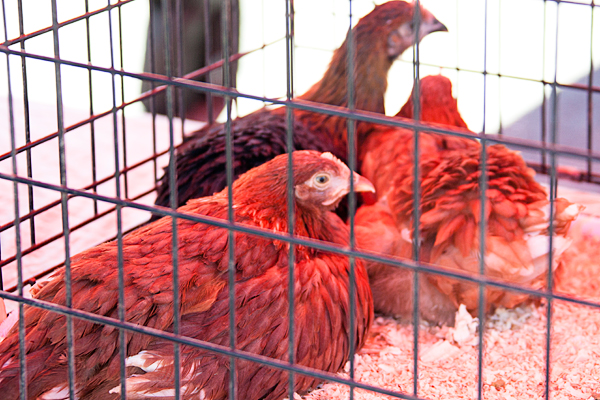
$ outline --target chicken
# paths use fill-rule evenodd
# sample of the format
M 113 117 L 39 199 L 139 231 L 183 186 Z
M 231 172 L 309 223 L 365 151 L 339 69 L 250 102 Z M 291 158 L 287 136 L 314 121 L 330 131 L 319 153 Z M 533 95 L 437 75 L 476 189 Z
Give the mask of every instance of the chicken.
M 479 274 L 480 256 L 480 198 L 481 144 L 471 139 L 424 132 L 419 134 L 420 203 L 419 241 L 420 245 L 419 260 L 465 273 Z M 544 288 L 548 271 L 548 250 L 549 199 L 545 189 L 534 180 L 534 171 L 528 168 L 520 155 L 501 145 L 487 146 L 486 170 L 487 174 L 486 206 L 485 274 L 490 277 L 536 289 Z M 358 246 L 363 249 L 407 259 L 412 258 L 413 244 L 412 240 L 414 159 L 414 134 L 412 130 L 387 128 L 369 138 L 364 149 L 364 161 L 361 173 L 372 180 L 379 196 L 378 203 L 359 208 L 355 219 Z M 433 274 L 421 274 L 419 281 L 419 306 L 421 318 L 440 324 L 452 324 L 459 305 L 463 303 L 472 314 L 478 311 L 478 285 Z M 376 311 L 407 318 L 412 315 L 413 271 L 370 261 L 367 265 Z M 421 85 L 422 115 L 425 122 L 465 124 L 462 118 L 446 118 L 450 115 L 459 115 L 447 79 L 440 77 L 433 80 L 426 77 L 426 84 Z M 555 203 L 553 247 L 553 271 L 560 262 L 560 256 L 571 242 L 566 236 L 570 224 L 580 212 L 580 206 L 558 198 Z M 488 286 L 485 293 L 486 307 L 490 310 L 498 306 L 513 307 L 529 299 L 528 295 Z M 429 85 L 433 82 L 443 82 L 443 86 Z M 440 103 L 439 98 L 450 99 Z
M 337 372 L 348 361 L 350 344 L 350 321 L 349 264 L 346 256 L 297 245 L 295 251 L 294 363 L 330 372 Z M 288 360 L 288 243 L 243 233 L 235 233 L 235 316 L 236 348 L 280 360 Z M 228 230 L 184 219 L 177 219 L 178 249 L 180 335 L 229 347 Z M 172 219 L 166 216 L 123 237 L 123 266 L 126 322 L 173 332 Z M 331 210 L 349 190 L 350 169 L 331 154 L 312 151 L 298 151 L 294 153 L 295 235 L 348 246 L 349 229 Z M 115 328 L 73 319 L 76 390 L 79 399 L 120 399 L 119 334 Z M 64 316 L 34 307 L 25 307 L 27 380 L 28 398 L 33 399 L 49 391 L 63 391 L 67 383 L 67 348 Z M 287 155 L 280 156 L 240 176 L 233 185 L 233 206 L 236 223 L 287 233 Z M 85 251 L 71 259 L 73 308 L 118 319 L 118 247 L 114 240 Z M 172 343 L 156 337 L 127 332 L 127 397 L 131 399 L 149 398 L 172 399 L 175 393 Z M 187 345 L 181 345 L 181 399 L 228 399 L 229 358 Z M 280 399 L 288 392 L 287 372 L 238 359 L 236 369 L 238 399 Z M 361 348 L 373 317 L 372 300 L 364 265 L 358 260 L 355 265 L 354 346 Z M 19 344 L 17 327 L 0 345 L 0 390 L 6 400 L 19 398 Z M 178 211 L 226 220 L 228 213 L 227 189 L 213 196 L 192 200 Z M 35 299 L 66 305 L 63 269 L 36 292 Z M 295 375 L 295 390 L 301 392 L 319 383 L 316 378 Z M 372 183 L 354 173 L 354 190 L 373 191 Z
M 387 73 L 394 60 L 413 44 L 415 35 L 412 26 L 414 4 L 401 1 L 391 1 L 378 6 L 369 14 L 361 19 L 353 29 L 355 45 L 355 105 L 358 110 L 384 113 L 384 96 L 387 86 Z M 226 184 L 226 163 L 225 148 L 226 128 L 224 124 L 211 126 L 196 132 L 186 139 L 176 152 L 177 197 L 179 205 L 184 204 L 190 199 L 210 195 L 221 190 Z M 234 177 L 286 151 L 286 106 L 274 109 L 266 108 L 232 121 L 231 125 Z M 331 152 L 345 162 L 347 153 L 346 118 L 297 109 L 294 113 L 294 131 L 293 142 L 295 150 L 308 149 Z M 348 107 L 347 82 L 347 40 L 335 51 L 328 69 L 320 81 L 298 99 L 344 107 Z M 420 25 L 419 39 L 432 32 L 448 30 L 428 10 L 421 8 L 422 21 Z M 158 184 L 155 204 L 168 207 L 170 203 L 170 187 L 168 169 Z M 356 131 L 359 145 L 371 130 L 373 125 L 358 121 Z
M 452 97 L 452 83 L 448 78 L 442 75 L 430 75 L 419 80 L 420 119 L 421 121 L 468 129 L 467 125 L 460 114 L 457 107 L 457 100 Z M 413 92 L 405 104 L 395 116 L 406 118 L 414 119 L 414 106 L 413 101 L 415 88 L 413 88 Z

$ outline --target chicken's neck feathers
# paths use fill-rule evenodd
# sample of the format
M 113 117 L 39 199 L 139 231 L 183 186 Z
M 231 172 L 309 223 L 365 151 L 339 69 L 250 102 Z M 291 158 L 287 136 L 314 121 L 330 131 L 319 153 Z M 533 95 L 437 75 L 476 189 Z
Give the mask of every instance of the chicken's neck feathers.
M 387 88 L 387 76 L 392 63 L 386 55 L 384 49 L 372 48 L 371 43 L 367 43 L 363 40 L 357 40 L 354 67 L 354 105 L 356 109 L 381 113 L 385 112 L 383 99 Z M 320 81 L 315 84 L 304 94 L 298 97 L 301 99 L 343 107 L 348 107 L 348 55 L 347 46 L 348 38 L 335 52 L 329 67 Z

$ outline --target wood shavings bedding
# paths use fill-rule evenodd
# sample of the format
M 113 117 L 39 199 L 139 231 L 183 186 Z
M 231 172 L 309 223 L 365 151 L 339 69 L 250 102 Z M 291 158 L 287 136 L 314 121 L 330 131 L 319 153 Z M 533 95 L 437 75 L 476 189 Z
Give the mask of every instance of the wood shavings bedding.
M 545 302 L 540 305 L 526 305 L 512 310 L 498 309 L 493 315 L 486 317 L 484 332 L 483 373 L 483 399 L 503 400 L 520 399 L 544 399 L 546 376 L 546 319 L 547 306 Z M 550 391 L 552 400 L 580 399 L 600 400 L 600 309 L 555 300 L 552 305 Z M 418 397 L 434 399 L 476 399 L 478 380 L 478 332 L 457 342 L 455 328 L 421 326 L 419 332 Z M 361 382 L 406 394 L 413 395 L 413 325 L 401 323 L 391 318 L 377 317 L 365 347 L 356 356 L 355 380 Z M 556 278 L 556 291 L 600 303 L 600 238 L 580 233 L 590 230 L 575 228 L 573 234 L 574 241 Z M 349 389 L 346 385 L 327 383 L 303 397 L 312 400 L 336 400 L 349 398 Z M 357 388 L 354 392 L 354 398 L 364 400 L 393 398 Z M 471 327 L 473 322 L 467 319 L 464 324 Z M 347 371 L 340 376 L 348 377 Z

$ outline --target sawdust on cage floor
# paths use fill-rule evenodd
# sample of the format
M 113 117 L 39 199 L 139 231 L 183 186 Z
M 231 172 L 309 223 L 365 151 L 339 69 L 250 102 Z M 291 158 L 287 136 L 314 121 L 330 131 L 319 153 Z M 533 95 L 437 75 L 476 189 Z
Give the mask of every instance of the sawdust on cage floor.
M 486 320 L 484 332 L 483 371 L 483 398 L 496 400 L 529 399 L 543 399 L 545 395 L 546 369 L 546 319 L 547 304 L 537 306 L 529 305 L 510 310 L 498 310 Z M 555 300 L 552 305 L 550 391 L 552 400 L 575 399 L 600 400 L 600 309 Z M 420 326 L 419 334 L 418 397 L 432 399 L 476 399 L 478 387 L 478 350 L 476 333 L 471 341 L 465 340 L 459 344 L 453 338 L 453 328 Z M 377 317 L 367 343 L 355 357 L 355 379 L 359 382 L 407 394 L 413 394 L 413 325 L 401 323 L 391 318 Z M 564 258 L 564 267 L 557 276 L 556 290 L 564 294 L 599 302 L 600 295 L 600 238 L 574 232 L 574 241 Z M 313 400 L 349 399 L 349 387 L 341 384 L 327 383 L 302 398 Z M 357 388 L 353 398 L 363 400 L 393 398 Z M 340 375 L 348 378 L 348 367 Z

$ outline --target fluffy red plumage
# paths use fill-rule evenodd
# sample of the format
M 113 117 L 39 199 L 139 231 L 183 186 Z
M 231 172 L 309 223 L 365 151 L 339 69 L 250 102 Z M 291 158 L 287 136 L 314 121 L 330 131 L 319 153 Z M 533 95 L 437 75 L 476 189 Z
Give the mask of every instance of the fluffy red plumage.
M 359 21 L 353 29 L 356 62 L 354 71 L 355 107 L 359 110 L 384 113 L 384 96 L 387 86 L 387 74 L 394 60 L 413 44 L 415 35 L 412 26 L 414 4 L 401 1 L 392 1 L 378 6 L 370 13 Z M 176 160 L 178 205 L 184 205 L 189 199 L 211 195 L 226 186 L 225 125 L 219 124 L 201 130 L 191 135 L 177 151 Z M 287 151 L 286 136 L 287 129 L 286 107 L 274 109 L 263 109 L 232 121 L 231 128 L 232 132 L 234 177 L 274 157 Z M 302 110 L 294 110 L 294 146 L 295 150 L 308 149 L 331 152 L 345 162 L 347 153 L 347 118 Z M 298 99 L 344 107 L 348 106 L 347 39 L 334 53 L 328 69 L 321 80 Z M 447 30 L 427 9 L 421 8 L 420 39 L 431 32 Z M 165 173 L 157 188 L 157 198 L 155 204 L 168 207 L 170 203 L 169 174 Z M 373 128 L 372 124 L 357 121 L 356 129 L 358 145 L 367 137 Z
M 419 260 L 476 275 L 479 271 L 479 245 L 481 146 L 476 140 L 431 133 L 419 133 L 419 166 L 421 179 L 419 236 L 420 244 Z M 528 168 L 520 155 L 501 145 L 487 146 L 486 236 L 485 271 L 487 276 L 538 289 L 544 287 L 548 269 L 548 244 L 549 204 L 547 192 L 534 179 L 534 172 Z M 361 173 L 374 182 L 379 199 L 378 204 L 362 207 L 356 214 L 357 242 L 362 248 L 403 258 L 412 258 L 413 183 L 414 171 L 414 132 L 404 129 L 384 129 L 370 137 L 364 149 L 364 161 Z M 419 280 L 421 317 L 433 322 L 450 324 L 454 319 L 454 313 L 460 304 L 465 304 L 470 312 L 476 312 L 478 305 L 478 286 L 432 274 L 423 274 Z M 412 271 L 377 263 L 367 263 L 376 311 L 407 317 L 412 316 Z M 447 118 L 458 113 L 447 77 L 424 78 L 426 84 L 421 84 L 422 117 L 425 122 L 465 124 L 462 118 Z M 558 198 L 555 203 L 554 227 L 555 269 L 562 253 L 571 241 L 565 237 L 571 221 L 577 217 L 580 207 Z M 528 299 L 528 295 L 487 287 L 486 292 L 486 306 L 491 309 L 497 306 L 512 307 Z M 443 102 L 436 100 L 429 104 L 429 99 L 447 99 Z M 375 242 L 373 236 L 386 239 Z
M 349 355 L 350 326 L 349 265 L 347 257 L 302 246 L 295 246 L 295 309 L 294 362 L 333 373 L 344 365 Z M 238 349 L 282 360 L 288 360 L 288 243 L 236 232 L 235 237 L 235 272 L 236 341 Z M 225 229 L 178 218 L 178 251 L 181 335 L 225 346 L 229 346 L 228 233 Z M 172 251 L 172 219 L 167 216 L 123 237 L 123 263 L 126 321 L 166 331 L 173 332 Z M 348 228 L 331 210 L 348 191 L 350 170 L 329 153 L 302 151 L 294 153 L 295 234 L 348 246 Z M 77 397 L 84 399 L 120 399 L 118 330 L 73 318 Z M 287 155 L 282 155 L 242 175 L 233 185 L 233 206 L 236 223 L 287 232 Z M 52 389 L 66 387 L 67 375 L 65 316 L 27 306 L 25 312 L 28 398 L 34 399 Z M 118 319 L 118 247 L 114 240 L 85 251 L 71 259 L 73 308 Z M 127 333 L 127 398 L 173 398 L 173 347 L 169 341 L 135 333 Z M 198 348 L 181 345 L 181 398 L 226 399 L 228 394 L 229 359 Z M 288 385 L 287 373 L 238 359 L 236 366 L 239 399 L 277 399 L 285 396 Z M 19 394 L 19 334 L 15 328 L 0 345 L 0 389 L 3 399 L 17 399 Z M 354 334 L 356 348 L 361 348 L 372 319 L 372 300 L 364 267 L 358 260 L 355 265 L 356 288 Z M 216 195 L 191 201 L 178 211 L 227 219 L 228 197 L 225 189 Z M 65 305 L 64 269 L 39 288 L 36 299 Z M 295 390 L 303 391 L 316 385 L 316 379 L 295 375 Z M 355 174 L 356 191 L 374 189 L 367 180 Z

